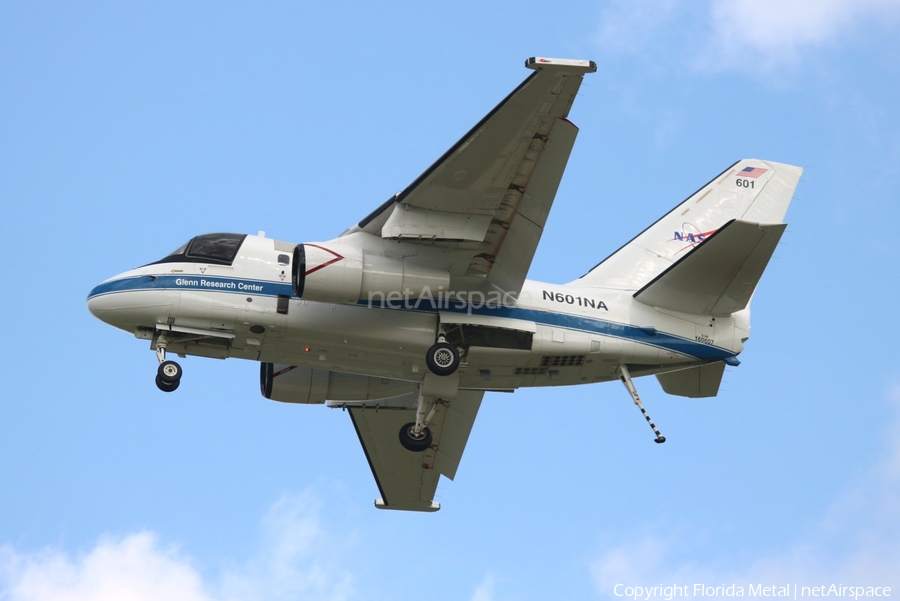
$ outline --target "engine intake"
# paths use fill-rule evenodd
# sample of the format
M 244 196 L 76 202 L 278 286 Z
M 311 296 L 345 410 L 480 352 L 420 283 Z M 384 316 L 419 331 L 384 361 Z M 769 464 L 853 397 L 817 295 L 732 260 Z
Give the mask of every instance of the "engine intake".
M 448 290 L 450 282 L 449 273 L 418 265 L 405 259 L 394 259 L 378 255 L 366 254 L 361 248 L 337 243 L 306 243 L 295 246 L 292 270 L 293 293 L 300 298 L 323 302 L 355 303 L 360 300 L 385 299 L 391 294 L 397 301 L 401 298 L 418 298 L 424 295 L 437 296 L 439 292 Z

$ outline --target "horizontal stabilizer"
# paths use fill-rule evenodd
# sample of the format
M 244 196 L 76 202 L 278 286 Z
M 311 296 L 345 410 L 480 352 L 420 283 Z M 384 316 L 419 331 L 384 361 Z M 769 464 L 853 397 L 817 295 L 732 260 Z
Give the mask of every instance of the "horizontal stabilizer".
M 694 398 L 715 397 L 718 391 L 725 367 L 725 363 L 720 361 L 714 363 L 668 373 L 658 374 L 657 378 L 665 392 L 672 395 Z
M 633 295 L 639 302 L 652 306 L 687 313 L 714 316 L 726 316 L 746 308 L 758 282 L 774 251 L 786 227 L 785 223 L 763 224 L 732 219 Z

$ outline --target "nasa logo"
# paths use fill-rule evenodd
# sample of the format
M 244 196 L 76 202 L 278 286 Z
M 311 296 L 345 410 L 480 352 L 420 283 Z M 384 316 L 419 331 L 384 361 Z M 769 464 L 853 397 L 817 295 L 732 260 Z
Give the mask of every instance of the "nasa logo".
M 678 242 L 687 243 L 687 245 L 679 249 L 675 254 L 677 254 L 689 248 L 692 248 L 702 242 L 708 237 L 715 233 L 718 230 L 709 230 L 711 231 L 692 233 L 694 232 L 678 231 L 674 231 L 673 238 L 668 241 L 671 242 Z

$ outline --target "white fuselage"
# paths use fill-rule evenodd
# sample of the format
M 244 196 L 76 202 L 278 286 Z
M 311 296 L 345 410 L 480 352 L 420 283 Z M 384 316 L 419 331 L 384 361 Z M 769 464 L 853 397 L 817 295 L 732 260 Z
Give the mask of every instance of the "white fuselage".
M 718 360 L 732 361 L 749 335 L 748 310 L 720 318 L 682 314 L 653 308 L 635 301 L 631 292 L 527 281 L 513 306 L 483 306 L 477 302 L 462 303 L 451 297 L 422 299 L 397 297 L 349 304 L 313 302 L 293 296 L 290 267 L 284 263 L 286 245 L 261 236 L 247 236 L 231 266 L 195 262 L 161 262 L 127 271 L 94 287 L 87 300 L 90 311 L 103 321 L 155 343 L 161 333 L 178 332 L 167 344 L 170 353 L 222 358 L 231 357 L 418 382 L 425 376 L 425 353 L 434 342 L 440 322 L 473 320 L 492 324 L 517 323 L 533 335 L 529 350 L 470 346 L 460 369 L 460 388 L 506 390 L 522 387 L 581 384 L 617 379 L 616 366 L 629 363 L 635 376 L 657 373 Z

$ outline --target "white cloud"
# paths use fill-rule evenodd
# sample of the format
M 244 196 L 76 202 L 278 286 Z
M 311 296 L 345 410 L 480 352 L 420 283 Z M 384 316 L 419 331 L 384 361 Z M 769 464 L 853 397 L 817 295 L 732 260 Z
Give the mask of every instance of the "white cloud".
M 472 601 L 493 601 L 494 597 L 494 591 L 495 585 L 493 576 L 489 575 L 477 586 L 472 598 Z
M 814 520 L 807 534 L 784 549 L 742 563 L 740 567 L 728 566 L 725 561 L 704 565 L 689 559 L 695 550 L 689 541 L 673 532 L 641 533 L 634 542 L 612 547 L 603 553 L 591 564 L 591 574 L 599 593 L 612 597 L 615 584 L 650 587 L 662 584 L 684 584 L 705 583 L 712 586 L 734 583 L 746 587 L 750 584 L 795 583 L 800 586 L 814 586 L 831 583 L 852 586 L 892 586 L 894 591 L 900 591 L 900 506 L 900 443 L 891 438 L 882 460 L 839 496 L 822 516 Z M 894 410 L 891 432 L 900 427 L 900 387 L 895 387 L 887 393 Z
M 884 467 L 885 476 L 890 479 L 896 481 L 900 480 L 900 437 L 895 436 L 890 439 L 888 452 Z M 900 414 L 900 384 L 892 388 L 888 393 L 888 400 L 895 406 L 895 410 Z
M 718 71 L 738 69 L 744 72 L 768 72 L 780 66 L 795 64 L 811 51 L 858 33 L 857 26 L 864 23 L 891 21 L 900 18 L 900 0 L 709 0 L 704 4 L 672 0 L 614 0 L 603 10 L 595 40 L 601 49 L 612 54 L 646 54 L 656 62 L 666 62 L 666 57 L 676 57 L 677 62 L 689 64 L 702 71 Z M 660 42 L 665 45 L 653 47 Z
M 134 601 L 168 599 L 179 601 L 211 601 L 215 599 L 204 591 L 202 580 L 189 559 L 173 549 L 161 549 L 153 533 L 143 532 L 118 539 L 104 538 L 88 553 L 79 557 L 72 557 L 60 551 L 48 550 L 33 554 L 21 554 L 9 547 L 4 547 L 0 553 L 0 598 L 16 601 Z
M 339 558 L 350 542 L 324 529 L 319 517 L 320 504 L 310 493 L 280 499 L 271 509 L 263 521 L 264 536 L 261 551 L 245 565 L 224 570 L 213 582 L 205 581 L 189 557 L 175 548 L 162 546 L 153 533 L 143 532 L 119 538 L 103 537 L 90 552 L 79 555 L 53 549 L 23 554 L 9 546 L 0 547 L 0 598 L 4 601 L 169 601 L 228 601 L 266 599 L 345 600 L 353 594 L 351 576 L 340 567 Z
M 497 589 L 498 578 L 493 573 L 488 573 L 477 586 L 471 598 L 471 601 L 498 601 L 511 598 L 507 596 L 498 596 Z M 501 585 L 508 589 L 511 582 L 501 576 L 500 581 Z
M 854 25 L 866 19 L 891 18 L 900 15 L 900 4 L 895 0 L 713 0 L 710 7 L 711 29 L 711 41 L 701 62 L 702 66 L 713 69 L 735 68 L 767 70 L 783 64 L 797 62 L 804 51 L 829 43 L 852 31 Z
M 267 599 L 344 600 L 353 595 L 352 579 L 349 573 L 335 566 L 345 565 L 342 560 L 351 541 L 342 539 L 324 529 L 320 519 L 321 503 L 310 493 L 296 496 L 285 497 L 276 502 L 263 520 L 264 539 L 262 552 L 243 569 L 226 573 L 223 579 L 223 589 L 232 597 L 240 599 Z
M 632 53 L 640 51 L 655 36 L 657 31 L 671 18 L 677 5 L 676 0 L 615 0 L 602 12 L 600 25 L 596 38 L 598 45 L 605 50 L 617 53 Z

